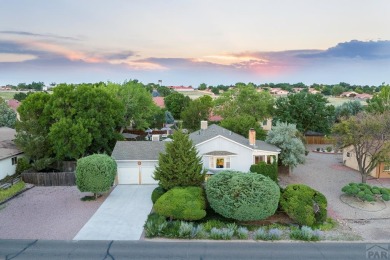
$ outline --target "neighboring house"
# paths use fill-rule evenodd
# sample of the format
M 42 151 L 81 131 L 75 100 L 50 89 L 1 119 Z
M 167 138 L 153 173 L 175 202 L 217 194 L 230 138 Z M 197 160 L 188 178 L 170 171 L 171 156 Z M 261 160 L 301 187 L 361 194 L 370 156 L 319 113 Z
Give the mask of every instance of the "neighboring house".
M 268 119 L 263 120 L 260 125 L 261 128 L 266 131 L 270 131 L 272 128 L 272 118 L 268 118 Z
M 342 92 L 344 93 L 340 94 L 340 97 L 354 97 L 359 94 L 353 91 L 350 92 Z
M 165 108 L 165 102 L 164 97 L 153 97 L 153 100 L 156 105 L 161 108 Z
M 357 164 L 356 155 L 353 146 L 348 146 L 343 149 L 343 164 L 346 166 L 359 171 L 358 162 Z M 390 178 L 390 163 L 380 162 L 377 166 L 370 174 L 372 177 L 379 178 Z
M 13 129 L 6 127 L 0 127 L 0 180 L 6 177 L 6 176 L 15 174 L 16 167 L 18 158 L 23 157 L 22 152 L 16 146 L 13 140 L 15 139 L 16 131 Z
M 15 99 L 10 99 L 9 101 L 8 99 L 8 103 L 7 101 L 9 107 L 13 109 L 16 113 L 17 115 L 17 119 L 20 120 L 20 116 L 17 110 L 18 108 L 21 104 L 21 102 Z
M 280 149 L 275 146 L 259 140 L 255 140 L 256 134 L 254 130 L 250 130 L 250 139 L 244 137 L 217 125 L 212 125 L 208 127 L 207 121 L 202 121 L 202 129 L 189 135 L 202 158 L 204 168 L 208 170 L 208 174 L 213 174 L 219 171 L 228 169 L 248 172 L 251 165 L 263 161 L 271 163 L 277 160 Z M 118 169 L 117 184 L 154 184 L 158 182 L 152 179 L 154 169 L 158 162 L 159 153 L 165 151 L 165 142 L 154 141 L 136 142 L 118 141 L 112 154 L 118 165 Z
M 180 92 L 185 92 L 194 91 L 194 89 L 190 86 L 186 87 L 188 86 L 170 86 L 167 88 Z
M 354 97 L 357 99 L 360 99 L 365 100 L 370 99 L 374 96 L 373 95 L 365 93 L 361 93 L 363 94 L 358 94 Z
M 280 88 L 271 88 L 270 90 L 270 94 L 279 96 L 283 96 L 289 94 L 289 91 L 283 90 Z

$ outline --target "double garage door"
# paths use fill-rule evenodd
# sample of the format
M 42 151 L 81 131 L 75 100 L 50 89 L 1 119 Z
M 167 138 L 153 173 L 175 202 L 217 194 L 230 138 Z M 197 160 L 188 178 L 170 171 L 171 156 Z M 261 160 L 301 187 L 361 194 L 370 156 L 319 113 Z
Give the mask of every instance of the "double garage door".
M 153 173 L 155 169 L 155 164 L 150 165 L 139 165 L 136 163 L 134 164 L 118 165 L 118 176 L 117 180 L 118 184 L 155 184 L 159 183 L 157 181 L 153 179 Z

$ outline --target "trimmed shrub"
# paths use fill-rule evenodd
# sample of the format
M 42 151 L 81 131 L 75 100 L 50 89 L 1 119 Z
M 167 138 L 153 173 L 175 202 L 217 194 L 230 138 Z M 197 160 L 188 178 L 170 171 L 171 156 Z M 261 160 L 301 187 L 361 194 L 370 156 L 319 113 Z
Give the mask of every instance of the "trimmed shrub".
M 94 193 L 96 199 L 97 193 L 106 192 L 111 188 L 114 182 L 117 171 L 117 165 L 114 159 L 107 155 L 103 154 L 95 154 L 80 159 L 77 161 L 76 174 L 75 172 L 76 180 L 76 184 L 78 188 L 81 192 L 90 192 Z
M 145 224 L 144 225 L 145 233 L 146 237 L 154 237 L 163 235 L 163 233 L 166 228 L 168 224 L 165 217 L 159 215 L 155 213 L 149 215 L 147 220 Z
M 277 208 L 280 195 L 280 191 L 278 185 L 268 177 L 254 173 L 246 173 L 235 171 L 223 171 L 211 177 L 206 184 L 206 190 L 207 198 L 211 208 L 221 215 L 227 218 L 231 218 L 242 221 L 260 220 L 268 217 L 274 214 Z
M 22 172 L 31 168 L 31 166 L 26 158 L 22 157 L 20 158 L 18 158 L 17 161 L 16 171 L 15 173 L 16 175 L 20 175 Z
M 302 228 L 300 229 L 295 229 L 290 232 L 290 238 L 294 240 L 314 241 L 319 241 L 321 236 L 322 236 L 322 232 L 319 230 L 318 229 L 314 230 L 311 228 L 307 226 L 302 226 Z
M 349 195 L 354 196 L 364 201 L 373 202 L 371 201 L 376 201 L 376 199 L 381 199 L 385 201 L 389 200 L 388 196 L 390 193 L 389 189 L 385 188 L 381 188 L 376 186 L 371 186 L 367 184 L 363 183 L 350 183 L 342 188 L 342 192 L 343 192 Z
M 287 186 L 281 196 L 280 201 L 281 208 L 288 214 L 288 216 L 301 225 L 312 226 L 323 223 L 327 217 L 327 201 L 325 196 L 321 193 L 313 189 L 308 186 L 301 184 L 293 184 Z
M 239 227 L 236 231 L 236 235 L 238 239 L 248 239 L 249 235 L 249 232 L 247 228 L 245 227 Z
M 159 186 L 158 187 L 154 189 L 151 196 L 151 199 L 153 203 L 154 205 L 155 203 L 158 199 L 159 198 L 166 192 L 166 190 Z
M 205 231 L 210 232 L 212 228 L 220 229 L 221 228 L 225 227 L 226 225 L 225 223 L 219 220 L 217 220 L 211 219 L 213 220 L 208 220 L 204 225 Z
M 172 219 L 187 220 L 198 220 L 204 218 L 206 215 L 205 207 L 206 209 L 206 201 L 204 195 L 203 189 L 199 187 L 177 187 L 170 190 L 165 193 L 158 199 L 154 205 L 154 210 L 159 214 Z
M 257 164 L 251 165 L 250 170 L 250 172 L 261 174 L 270 178 L 277 183 L 278 183 L 278 167 L 276 162 L 272 163 L 273 164 L 268 164 L 264 162 L 260 162 Z

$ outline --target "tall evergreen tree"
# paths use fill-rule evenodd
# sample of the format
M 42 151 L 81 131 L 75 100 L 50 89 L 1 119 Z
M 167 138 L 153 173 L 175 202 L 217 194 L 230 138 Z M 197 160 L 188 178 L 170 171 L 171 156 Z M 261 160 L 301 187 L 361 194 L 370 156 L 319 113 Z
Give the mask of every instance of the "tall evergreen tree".
M 173 134 L 173 141 L 166 144 L 166 152 L 159 155 L 159 163 L 154 173 L 154 179 L 159 181 L 159 185 L 166 190 L 179 186 L 183 187 L 190 186 L 200 186 L 204 182 L 205 172 L 202 168 L 202 163 L 201 158 L 192 142 L 189 138 L 188 135 L 179 130 Z

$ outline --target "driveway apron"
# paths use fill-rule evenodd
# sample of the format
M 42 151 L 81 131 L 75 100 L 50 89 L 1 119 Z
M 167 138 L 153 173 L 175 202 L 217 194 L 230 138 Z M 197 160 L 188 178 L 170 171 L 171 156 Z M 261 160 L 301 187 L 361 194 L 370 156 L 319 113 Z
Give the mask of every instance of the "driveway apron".
M 117 185 L 97 211 L 78 233 L 74 238 L 74 240 L 139 240 L 143 231 L 143 226 L 149 213 L 150 213 L 153 205 L 151 199 L 151 193 L 158 185 Z

